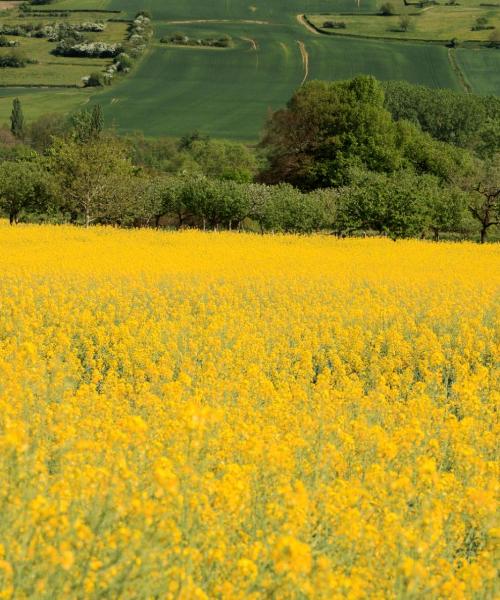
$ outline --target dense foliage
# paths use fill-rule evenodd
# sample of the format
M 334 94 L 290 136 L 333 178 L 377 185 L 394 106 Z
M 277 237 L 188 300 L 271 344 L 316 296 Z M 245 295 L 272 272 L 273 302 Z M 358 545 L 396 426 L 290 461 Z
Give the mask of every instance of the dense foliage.
M 436 175 L 448 180 L 453 172 L 467 168 L 467 154 L 455 146 L 443 144 L 407 121 L 394 121 L 389 111 L 384 107 L 385 97 L 381 84 L 371 77 L 360 76 L 346 82 L 312 82 L 305 85 L 296 92 L 286 108 L 275 112 L 268 121 L 262 143 L 268 154 L 270 167 L 262 174 L 265 181 L 273 183 L 287 181 L 303 189 L 311 189 L 349 183 L 350 166 L 360 166 L 370 171 L 390 173 L 407 168 Z
M 26 57 L 24 53 L 18 50 L 13 50 L 9 52 L 0 55 L 0 68 L 22 68 L 27 66 L 31 61 Z
M 294 232 L 328 231 L 340 235 L 376 233 L 393 237 L 470 237 L 484 241 L 497 234 L 500 217 L 500 172 L 496 131 L 498 127 L 495 99 L 449 98 L 464 109 L 448 116 L 434 103 L 421 103 L 413 118 L 402 99 L 406 84 L 386 84 L 385 88 L 371 77 L 357 77 L 347 82 L 312 82 L 299 89 L 286 108 L 271 114 L 258 152 L 238 143 L 212 140 L 196 131 L 177 140 L 149 140 L 137 134 L 121 137 L 103 129 L 103 115 L 99 106 L 75 114 L 66 125 L 51 115 L 18 129 L 14 140 L 0 148 L 5 163 L 0 180 L 0 206 L 13 223 L 22 220 L 115 224 L 125 226 L 154 226 Z M 23 198 L 19 193 L 13 194 L 8 176 L 10 163 L 29 174 L 28 182 L 39 177 L 44 183 L 44 192 L 35 197 L 28 187 Z M 412 94 L 430 98 L 433 92 L 410 86 Z M 477 120 L 473 114 L 475 106 L 483 107 L 485 118 Z M 14 108 L 15 123 L 23 116 L 19 101 Z M 456 132 L 455 144 L 450 143 L 451 130 Z M 120 54 L 117 62 L 126 63 L 126 55 Z M 97 73 L 96 84 L 102 83 Z
M 76 42 L 71 38 L 65 38 L 59 42 L 54 50 L 54 54 L 65 56 L 79 57 L 100 58 L 113 58 L 117 56 L 124 50 L 120 43 L 108 43 L 100 41 L 92 42 L 85 41 L 83 42 Z
M 481 157 L 491 156 L 500 151 L 500 98 L 460 94 L 451 90 L 440 89 L 436 90 L 403 82 L 387 82 L 383 84 L 385 95 L 385 106 L 396 120 L 405 120 L 414 122 L 436 139 L 476 151 Z

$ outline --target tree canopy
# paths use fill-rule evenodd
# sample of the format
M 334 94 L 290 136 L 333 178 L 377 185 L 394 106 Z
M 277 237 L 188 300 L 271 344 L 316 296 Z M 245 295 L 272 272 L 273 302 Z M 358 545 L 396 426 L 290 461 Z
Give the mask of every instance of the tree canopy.
M 467 152 L 437 140 L 417 126 L 405 121 L 396 121 L 385 107 L 385 97 L 382 85 L 371 76 L 359 76 L 348 81 L 334 82 L 310 82 L 296 92 L 286 107 L 273 113 L 267 123 L 261 146 L 267 153 L 269 166 L 262 176 L 263 181 L 269 183 L 288 182 L 304 190 L 348 184 L 352 166 L 357 166 L 373 172 L 392 173 L 404 168 L 412 168 L 419 174 L 429 173 L 445 179 L 449 177 L 450 172 L 467 167 Z

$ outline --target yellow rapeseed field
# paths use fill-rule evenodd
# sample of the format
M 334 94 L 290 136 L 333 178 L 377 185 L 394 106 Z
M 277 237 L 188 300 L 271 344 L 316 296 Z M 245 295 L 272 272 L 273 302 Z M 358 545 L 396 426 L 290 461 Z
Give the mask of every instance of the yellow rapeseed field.
M 500 247 L 370 240 L 182 232 L 129 231 L 41 226 L 8 227 L 0 223 L 0 599 L 307 599 L 493 599 L 498 593 L 495 548 L 500 532 L 496 515 L 498 487 L 499 319 Z

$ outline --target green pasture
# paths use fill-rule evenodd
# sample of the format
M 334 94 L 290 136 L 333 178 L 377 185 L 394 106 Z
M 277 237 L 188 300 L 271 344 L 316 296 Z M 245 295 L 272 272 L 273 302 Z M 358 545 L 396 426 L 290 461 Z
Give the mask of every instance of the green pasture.
M 57 86 L 74 85 L 81 86 L 83 77 L 87 76 L 94 71 L 101 71 L 111 63 L 110 59 L 81 58 L 56 56 L 52 52 L 57 45 L 45 39 L 23 37 L 5 36 L 9 39 L 17 41 L 19 45 L 16 49 L 23 53 L 27 58 L 36 60 L 36 64 L 29 64 L 23 68 L 5 68 L 0 71 L 0 82 L 1 86 L 44 85 Z M 93 40 L 105 39 L 109 43 L 123 41 L 126 31 L 126 23 L 108 23 L 104 33 L 87 33 L 86 38 Z M 3 23 L 12 23 L 23 22 L 23 19 L 3 19 Z M 13 51 L 8 48 L 0 48 L 0 55 Z M 79 22 L 83 19 L 73 18 L 67 22 Z
M 95 96 L 92 100 L 102 104 L 108 121 L 114 122 L 119 130 L 143 129 L 146 135 L 179 135 L 197 129 L 213 136 L 255 141 L 268 112 L 284 105 L 296 88 L 306 79 L 345 79 L 360 73 L 370 73 L 381 79 L 401 79 L 409 76 L 411 81 L 435 87 L 459 88 L 459 84 L 449 65 L 445 48 L 420 44 L 392 44 L 373 40 L 333 39 L 311 34 L 305 30 L 296 30 L 293 26 L 265 25 L 260 26 L 219 24 L 218 29 L 206 29 L 206 25 L 184 25 L 181 30 L 191 37 L 201 37 L 209 32 L 227 33 L 239 43 L 235 50 L 217 51 L 194 48 L 177 48 L 155 45 L 133 76 Z M 166 35 L 181 26 L 163 25 L 158 28 L 158 36 Z M 303 44 L 308 59 L 302 55 L 299 41 Z
M 108 89 L 94 98 L 103 105 L 107 119 L 114 121 L 119 130 L 143 129 L 146 135 L 164 134 L 179 135 L 197 129 L 217 137 L 256 140 L 267 112 L 283 105 L 304 78 L 304 70 L 299 47 L 292 29 L 285 26 L 254 27 L 242 25 L 226 25 L 217 31 L 231 35 L 237 43 L 237 48 L 228 50 L 198 49 L 156 45 L 144 59 L 132 78 L 126 78 L 119 87 Z M 182 30 L 192 37 L 202 37 L 207 30 L 202 27 L 184 26 Z M 163 26 L 159 29 L 159 35 L 165 35 L 174 29 Z
M 327 32 L 333 32 L 340 35 L 360 35 L 368 37 L 374 37 L 429 40 L 441 40 L 445 41 L 455 38 L 461 41 L 487 41 L 491 33 L 491 29 L 472 31 L 478 17 L 484 17 L 488 19 L 488 26 L 500 28 L 500 8 L 465 6 L 461 5 L 451 6 L 441 5 L 431 6 L 421 11 L 415 11 L 412 6 L 398 8 L 398 15 L 391 16 L 371 15 L 343 15 L 339 13 L 327 15 L 308 15 L 309 20 L 316 26 Z M 346 29 L 322 29 L 325 21 L 343 21 L 346 25 Z M 410 25 L 407 31 L 402 31 L 400 25 L 401 15 L 407 15 L 410 21 Z
M 56 56 L 51 53 L 56 44 L 49 42 L 45 39 L 6 36 L 10 39 L 16 40 L 21 44 L 15 49 L 20 51 L 26 56 L 37 60 L 37 64 L 29 64 L 23 68 L 5 68 L 0 71 L 0 83 L 4 86 L 29 85 L 82 85 L 82 78 L 94 71 L 99 71 L 112 61 L 108 59 L 77 58 Z M 7 48 L 0 48 L 0 55 L 12 51 Z
M 341 10 L 358 11 L 357 0 L 303 0 L 182 0 L 112 0 L 106 3 L 107 8 L 122 10 L 131 15 L 142 9 L 148 9 L 156 20 L 197 19 L 226 19 L 271 20 L 276 23 L 287 23 L 299 13 L 332 11 L 332 5 Z M 377 4 L 375 0 L 360 0 L 364 10 Z
M 147 10 L 151 12 L 155 20 L 200 19 L 241 19 L 245 20 L 262 19 L 287 22 L 296 14 L 307 12 L 331 12 L 333 8 L 337 10 L 361 11 L 372 10 L 377 4 L 376 0 L 361 0 L 359 8 L 356 0 L 299 0 L 156 0 L 60 0 L 50 5 L 50 9 L 79 9 L 77 8 L 108 10 L 120 10 L 131 17 L 140 10 Z
M 56 9 L 75 10 L 81 9 L 82 10 L 90 10 L 92 9 L 103 10 L 107 9 L 110 2 L 110 0 L 59 0 L 48 5 L 41 5 L 37 7 L 37 10 L 52 10 Z
M 456 54 L 457 61 L 468 82 L 476 93 L 483 95 L 499 95 L 500 91 L 500 50 L 490 49 L 457 49 Z
M 373 15 L 381 2 L 375 0 L 348 0 L 141 0 L 59 0 L 49 8 L 123 10 L 122 16 L 131 16 L 141 9 L 151 10 L 155 23 L 155 40 L 131 73 L 103 90 L 30 91 L 22 96 L 27 118 L 46 112 L 68 112 L 88 101 L 102 104 L 108 124 L 112 124 L 120 131 L 142 130 L 148 136 L 166 135 L 179 136 L 196 129 L 218 137 L 256 142 L 269 111 L 284 105 L 300 84 L 309 79 L 345 79 L 361 73 L 371 74 L 382 80 L 401 79 L 434 87 L 462 90 L 459 78 L 451 66 L 445 45 L 363 38 L 321 35 L 310 31 L 296 20 L 299 14 L 314 14 L 327 21 L 333 13 L 355 13 L 341 18 L 358 23 L 371 21 L 389 24 L 389 20 Z M 97 66 L 87 59 L 62 59 L 51 56 L 49 60 L 41 51 L 36 54 L 43 58 L 39 64 L 22 69 L 0 70 L 0 85 L 21 85 L 25 82 L 60 83 L 79 81 Z M 499 69 L 500 51 L 461 49 L 457 53 L 457 63 L 473 90 L 479 93 L 500 93 Z M 159 43 L 159 38 L 177 32 L 196 38 L 227 34 L 233 38 L 235 46 L 230 49 L 176 47 Z M 446 17 L 439 17 L 439 11 L 458 8 L 457 15 L 480 10 L 480 0 L 461 0 L 459 7 L 436 6 L 418 16 L 434 22 L 436 35 L 445 35 Z M 0 120 L 4 120 L 10 111 L 9 105 L 17 90 L 0 89 Z M 115 40 L 123 36 L 126 24 L 110 24 L 105 37 Z M 72 20 L 83 20 L 80 15 L 71 15 Z M 410 12 L 419 9 L 407 7 Z
M 406 80 L 416 84 L 422 84 L 430 87 L 460 90 L 460 85 L 448 62 L 447 50 L 444 46 L 416 43 L 402 43 L 377 40 L 346 38 L 327 38 L 316 36 L 308 39 L 306 45 L 309 50 L 311 67 L 310 77 L 314 79 L 347 79 L 359 74 L 368 73 L 382 80 Z
M 18 96 L 21 100 L 25 116 L 28 121 L 34 120 L 45 114 L 52 113 L 59 113 L 62 115 L 67 115 L 84 107 L 88 102 L 92 92 L 88 89 L 78 89 L 72 88 L 55 90 L 44 88 L 6 88 L 0 87 L 0 125 L 8 123 L 12 108 L 12 100 Z

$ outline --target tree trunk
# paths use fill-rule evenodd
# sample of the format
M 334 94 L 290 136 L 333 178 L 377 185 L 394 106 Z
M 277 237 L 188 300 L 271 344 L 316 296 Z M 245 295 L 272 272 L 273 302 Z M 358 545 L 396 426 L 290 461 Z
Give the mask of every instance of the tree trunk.
M 18 224 L 17 223 L 17 213 L 12 211 L 9 214 L 9 221 L 10 225 Z
M 88 210 L 86 210 L 85 215 L 85 227 L 87 228 L 90 226 L 91 218 L 90 214 Z
M 486 242 L 487 234 L 487 227 L 485 227 L 483 226 L 480 233 L 480 243 L 483 244 Z

